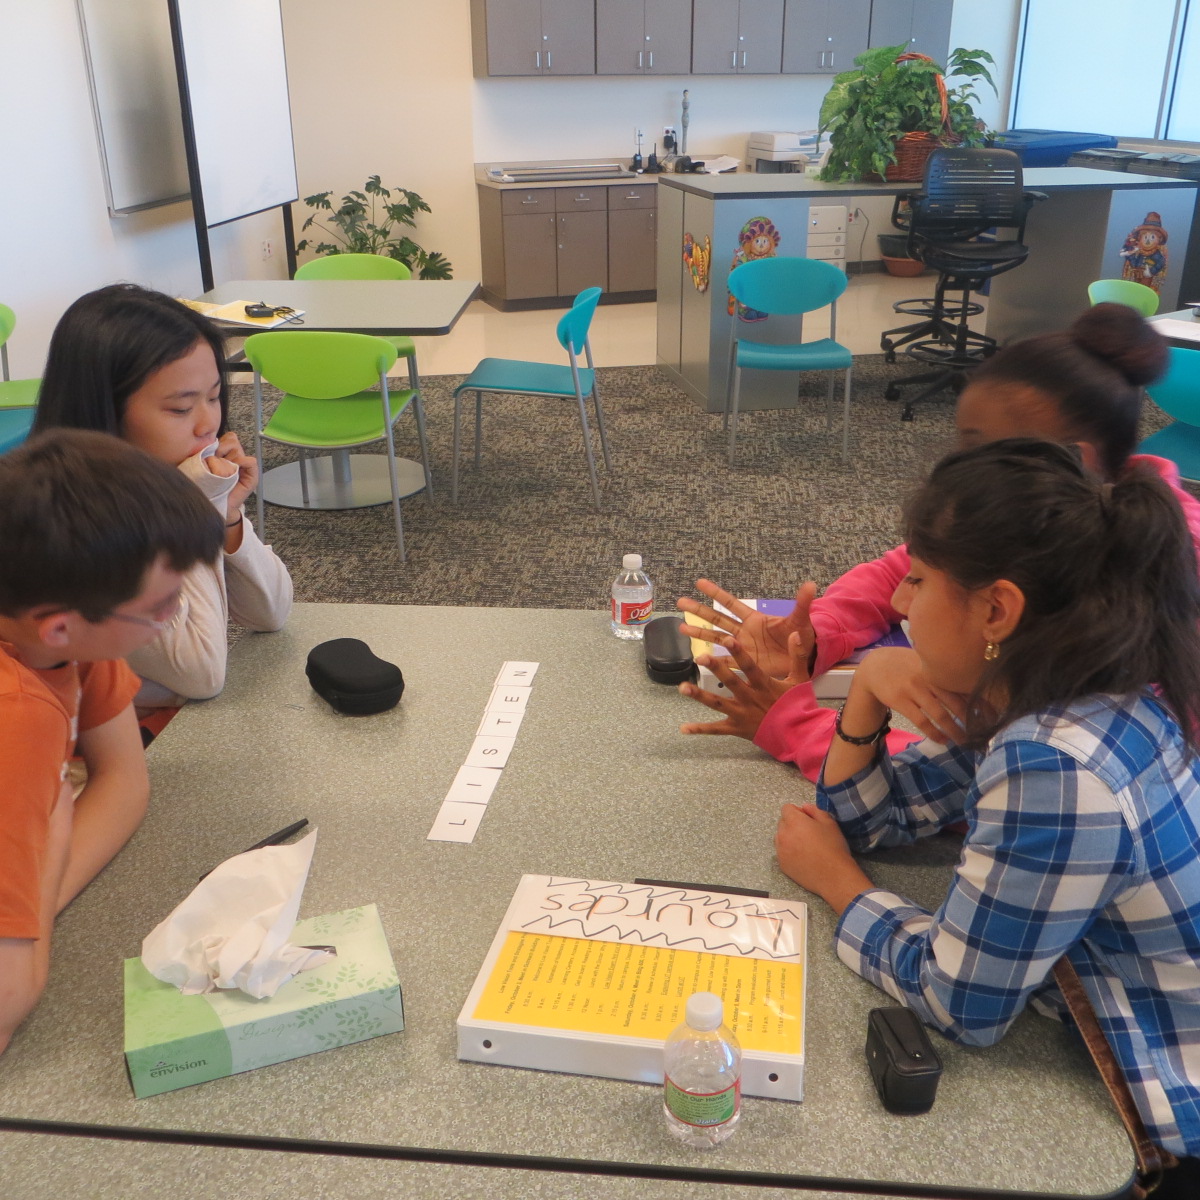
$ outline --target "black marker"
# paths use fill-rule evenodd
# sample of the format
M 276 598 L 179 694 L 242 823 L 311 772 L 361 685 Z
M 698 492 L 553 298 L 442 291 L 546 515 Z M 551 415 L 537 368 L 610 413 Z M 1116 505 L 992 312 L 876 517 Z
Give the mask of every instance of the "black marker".
M 278 831 L 249 847 L 243 853 L 274 845 L 280 844 L 308 825 L 308 819 L 304 818 Z M 211 870 L 201 875 L 200 880 L 205 879 Z
M 763 898 L 770 898 L 769 892 L 763 890 L 742 888 L 733 886 L 701 884 L 649 879 L 635 879 L 633 884 L 646 886 L 663 887 L 685 890 L 696 890 Z

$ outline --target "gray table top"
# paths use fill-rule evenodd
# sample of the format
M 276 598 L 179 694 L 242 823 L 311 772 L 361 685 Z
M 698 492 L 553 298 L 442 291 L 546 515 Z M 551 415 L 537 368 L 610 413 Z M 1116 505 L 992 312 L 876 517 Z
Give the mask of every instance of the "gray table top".
M 739 739 L 681 738 L 676 729 L 694 706 L 644 674 L 640 645 L 612 639 L 605 612 L 300 604 L 281 633 L 243 637 L 233 649 L 226 692 L 211 702 L 189 705 L 149 750 L 153 795 L 148 818 L 127 848 L 59 920 L 48 992 L 0 1062 L 0 1118 L 476 1152 L 667 1166 L 800 1176 L 819 1192 L 823 1180 L 887 1181 L 926 1186 L 1020 1189 L 1070 1197 L 1110 1195 L 1127 1183 L 1132 1161 L 1125 1135 L 1085 1054 L 1058 1025 L 1025 1013 L 999 1046 L 979 1051 L 935 1039 L 946 1068 L 932 1114 L 892 1117 L 879 1104 L 862 1057 L 867 1011 L 887 1000 L 840 965 L 830 946 L 834 917 L 819 901 L 810 905 L 806 1097 L 800 1105 L 749 1098 L 737 1136 L 705 1156 L 677 1147 L 662 1130 L 659 1089 L 617 1081 L 458 1062 L 454 1023 L 521 873 L 564 873 L 603 879 L 666 878 L 758 887 L 790 899 L 802 895 L 775 865 L 770 843 L 781 801 L 811 797 L 811 784 Z M 121 963 L 208 867 L 302 815 L 321 828 L 301 917 L 377 902 L 405 993 L 405 1032 L 139 1101 L 133 1099 L 122 1061 Z M 432 820 L 472 740 L 496 674 L 505 658 L 541 662 L 528 714 L 473 844 L 426 841 Z M 357 636 L 403 668 L 408 686 L 398 709 L 366 719 L 338 716 L 309 689 L 302 667 L 312 645 L 336 636 Z M 868 862 L 875 881 L 931 905 L 939 899 L 958 851 L 955 840 L 939 838 Z M 413 1195 L 441 1195 L 439 1170 L 405 1166 Z M 636 1194 L 674 1196 L 669 1185 L 641 1179 Z M 585 1185 L 576 1194 L 630 1195 Z M 258 1197 L 251 1184 L 223 1194 Z
M 434 336 L 448 334 L 479 287 L 476 280 L 259 280 L 226 282 L 203 294 L 199 299 L 220 304 L 243 300 L 262 300 L 271 305 L 284 305 L 304 311 L 303 326 L 285 325 L 278 328 L 357 332 L 379 335 Z M 252 331 L 242 327 L 229 327 L 234 336 L 244 336 Z
M 717 200 L 780 197 L 817 198 L 832 195 L 893 195 L 917 190 L 919 182 L 870 183 L 861 181 L 825 182 L 816 178 L 816 173 L 794 174 L 759 174 L 738 172 L 733 174 L 665 174 L 658 177 L 659 184 Z M 1196 181 L 1079 167 L 1043 167 L 1024 169 L 1023 178 L 1026 189 L 1049 192 L 1099 190 L 1135 190 L 1184 187 L 1197 188 Z

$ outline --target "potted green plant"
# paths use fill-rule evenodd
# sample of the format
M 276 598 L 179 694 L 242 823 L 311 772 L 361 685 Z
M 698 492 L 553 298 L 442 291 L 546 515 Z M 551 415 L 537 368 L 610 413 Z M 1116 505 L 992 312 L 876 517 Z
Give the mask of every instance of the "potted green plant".
M 297 243 L 298 252 L 310 247 L 319 254 L 357 253 L 380 254 L 402 262 L 420 279 L 451 279 L 452 265 L 441 252 L 425 250 L 408 236 L 404 229 L 415 227 L 416 212 L 431 212 L 430 207 L 419 194 L 407 189 L 394 189 L 398 199 L 393 202 L 393 190 L 383 187 L 379 175 L 372 175 L 362 189 L 348 192 L 335 210 L 330 190 L 304 198 L 304 204 L 316 210 L 303 224 L 301 233 L 315 224 L 334 241 L 315 241 L 306 237 Z
M 836 75 L 824 99 L 819 118 L 820 132 L 830 132 L 830 154 L 818 178 L 829 181 L 850 181 L 876 176 L 892 180 L 920 180 L 926 156 L 938 145 L 981 145 L 988 132 L 971 107 L 978 98 L 975 88 L 980 79 L 996 89 L 987 64 L 995 65 L 992 56 L 983 50 L 955 49 L 950 55 L 945 70 L 925 56 L 906 54 L 904 45 L 871 49 L 855 58 L 856 69 Z M 946 87 L 946 78 L 958 81 L 955 87 Z

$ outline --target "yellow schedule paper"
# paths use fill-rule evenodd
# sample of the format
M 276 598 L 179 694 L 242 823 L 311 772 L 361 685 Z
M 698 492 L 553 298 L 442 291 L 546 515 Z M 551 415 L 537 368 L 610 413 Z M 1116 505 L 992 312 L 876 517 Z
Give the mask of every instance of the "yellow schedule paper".
M 681 1022 L 689 995 L 712 990 L 724 999 L 726 1021 L 743 1047 L 743 1092 L 796 1100 L 803 1095 L 806 906 L 694 889 L 525 875 L 459 1019 L 459 1058 L 660 1083 L 662 1041 Z

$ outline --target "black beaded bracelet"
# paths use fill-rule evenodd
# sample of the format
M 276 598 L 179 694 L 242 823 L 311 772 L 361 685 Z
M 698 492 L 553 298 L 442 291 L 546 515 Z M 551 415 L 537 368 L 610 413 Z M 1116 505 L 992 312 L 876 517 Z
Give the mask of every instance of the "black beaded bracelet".
M 885 710 L 885 715 L 882 725 L 873 733 L 866 736 L 856 736 L 845 733 L 842 728 L 842 719 L 845 703 L 837 711 L 835 726 L 835 733 L 838 738 L 852 745 L 861 746 L 873 745 L 881 741 L 890 730 L 891 709 Z
M 244 518 L 244 514 L 239 514 L 238 518 L 232 522 L 226 523 L 226 528 L 229 529 L 239 526 L 243 523 Z

